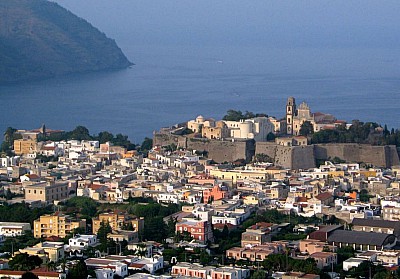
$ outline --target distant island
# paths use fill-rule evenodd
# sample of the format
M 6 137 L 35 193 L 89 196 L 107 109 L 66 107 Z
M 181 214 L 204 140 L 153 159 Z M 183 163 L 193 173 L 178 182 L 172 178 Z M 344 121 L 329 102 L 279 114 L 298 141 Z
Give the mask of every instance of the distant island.
M 70 74 L 116 69 L 122 69 L 132 65 L 115 42 L 83 19 L 78 17 L 62 7 L 55 3 L 44 0 L 15 0 L 0 2 L 0 84 L 48 78 Z

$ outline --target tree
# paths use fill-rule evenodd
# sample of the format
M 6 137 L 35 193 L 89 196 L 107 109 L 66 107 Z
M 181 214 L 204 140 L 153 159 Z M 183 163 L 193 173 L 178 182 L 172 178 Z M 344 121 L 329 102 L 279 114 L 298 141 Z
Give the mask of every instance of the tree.
M 108 142 L 112 142 L 114 138 L 114 135 L 112 133 L 105 131 L 99 133 L 97 139 L 98 137 L 99 142 L 102 144 Z
M 67 279 L 87 279 L 88 275 L 88 272 L 86 264 L 84 261 L 79 261 L 75 266 L 70 269 L 67 275 Z
M 257 270 L 257 272 L 256 270 L 250 278 L 251 279 L 263 279 L 267 278 L 267 275 L 265 271 L 263 270 Z
M 167 230 L 168 236 L 174 236 L 176 227 L 177 219 L 177 217 L 173 218 L 171 215 L 170 217 L 167 224 Z
M 14 140 L 21 138 L 21 135 L 16 133 L 17 129 L 10 127 L 8 127 L 4 133 L 4 140 L 1 145 L 0 147 L 0 151 L 5 152 L 8 156 L 12 155 L 12 151 Z
M 274 133 L 271 132 L 267 134 L 266 140 L 269 141 L 274 141 L 276 137 Z
M 38 279 L 39 277 L 33 273 L 28 271 L 28 272 L 23 273 L 21 277 L 21 279 Z
M 78 196 L 74 197 L 73 197 L 65 202 L 65 208 L 69 210 L 75 210 L 74 212 L 78 213 L 78 212 L 85 216 L 89 217 L 93 217 L 96 216 L 98 203 L 92 199 L 88 197 Z
M 310 121 L 307 121 L 303 122 L 300 129 L 299 134 L 303 136 L 307 136 L 311 134 L 313 134 L 314 130 L 314 128 L 311 122 Z
M 205 250 L 202 250 L 200 253 L 199 258 L 200 264 L 203 265 L 207 265 L 211 262 L 212 258 Z
M 153 145 L 153 140 L 151 138 L 145 137 L 145 138 L 140 147 L 140 149 L 141 151 L 146 153 L 150 150 L 152 149 Z
M 70 132 L 70 138 L 77 140 L 88 140 L 92 139 L 89 133 L 89 131 L 86 127 L 82 126 L 77 126 L 74 130 Z
M 146 244 L 142 243 L 140 243 L 137 245 L 137 249 L 135 251 L 135 255 L 141 258 L 145 257 L 147 253 L 147 249 Z
M 338 264 L 339 264 L 348 259 L 354 256 L 355 254 L 355 252 L 353 248 L 348 246 L 344 246 L 346 247 L 338 248 L 336 252 L 337 252 Z
M 7 127 L 6 131 L 4 133 L 4 141 L 8 143 L 11 143 L 13 141 L 15 133 L 18 130 L 16 129 L 11 127 Z
M 243 113 L 239 110 L 240 111 L 236 111 L 231 109 L 229 110 L 228 110 L 226 115 L 223 118 L 223 120 L 228 121 L 238 121 L 245 118 L 244 117 Z
M 102 221 L 100 225 L 100 227 L 97 233 L 97 237 L 100 243 L 99 250 L 103 252 L 107 251 L 107 249 L 109 242 L 108 238 L 108 234 L 112 232 L 112 229 L 108 222 Z
M 9 265 L 12 270 L 28 271 L 40 266 L 41 265 L 43 261 L 37 256 L 30 256 L 26 253 L 22 253 L 14 256 L 12 260 L 10 260 Z

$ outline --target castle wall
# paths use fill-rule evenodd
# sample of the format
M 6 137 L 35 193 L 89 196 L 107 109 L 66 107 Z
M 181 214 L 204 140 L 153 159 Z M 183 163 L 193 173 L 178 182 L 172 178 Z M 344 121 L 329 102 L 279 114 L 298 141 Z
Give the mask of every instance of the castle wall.
M 313 146 L 294 146 L 292 147 L 288 146 L 276 145 L 275 143 L 265 142 L 257 142 L 255 154 L 266 154 L 274 160 L 274 164 L 285 168 L 296 169 L 305 169 L 315 167 L 315 160 L 313 150 Z
M 225 141 L 217 140 L 211 140 L 203 138 L 188 138 L 183 136 L 167 134 L 155 133 L 153 137 L 153 145 L 158 145 L 165 146 L 169 145 L 173 143 L 180 147 L 185 148 L 189 150 L 206 151 L 208 152 L 208 158 L 212 159 L 218 163 L 227 162 L 232 162 L 239 159 L 244 159 L 247 161 L 251 161 L 254 155 L 255 149 L 255 145 L 253 140 L 237 140 L 233 141 L 223 140 Z
M 314 147 L 310 145 L 308 146 L 296 146 L 292 147 L 292 169 L 305 169 L 312 168 L 316 166 L 315 164 Z
M 327 159 L 337 157 L 348 162 L 362 162 L 375 165 L 375 166 L 388 167 L 399 164 L 399 157 L 395 146 L 373 146 L 365 144 L 356 144 L 350 143 L 348 144 L 318 144 L 314 145 L 314 154 L 316 159 L 327 160 Z
M 315 167 L 315 159 L 326 160 L 337 157 L 348 162 L 364 162 L 375 166 L 388 167 L 395 165 L 400 165 L 399 155 L 395 146 L 376 146 L 356 144 L 318 144 L 307 146 L 281 146 L 274 143 L 266 142 L 258 142 L 255 144 L 253 140 L 229 141 L 187 138 L 183 136 L 155 133 L 153 139 L 154 145 L 158 145 L 165 146 L 174 143 L 179 147 L 186 148 L 190 150 L 207 151 L 208 157 L 219 163 L 227 161 L 230 162 L 240 159 L 251 161 L 254 155 L 264 153 L 274 160 L 275 165 L 293 169 L 305 169 Z

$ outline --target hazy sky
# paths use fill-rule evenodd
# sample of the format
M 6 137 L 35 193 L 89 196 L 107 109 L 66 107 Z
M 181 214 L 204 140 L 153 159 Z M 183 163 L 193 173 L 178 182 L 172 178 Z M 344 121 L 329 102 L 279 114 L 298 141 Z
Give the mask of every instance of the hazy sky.
M 57 0 L 55 1 L 88 21 L 119 43 L 150 44 L 194 44 L 198 45 L 217 44 L 246 44 L 253 45 L 257 44 L 280 47 L 319 47 L 323 46 L 334 47 L 381 47 L 398 48 L 400 39 L 400 1 L 371 1 L 367 0 L 351 1 L 347 0 L 339 1 L 329 1 L 319 0 L 311 1 L 253 0 L 249 1 L 223 0 L 154 0 Z

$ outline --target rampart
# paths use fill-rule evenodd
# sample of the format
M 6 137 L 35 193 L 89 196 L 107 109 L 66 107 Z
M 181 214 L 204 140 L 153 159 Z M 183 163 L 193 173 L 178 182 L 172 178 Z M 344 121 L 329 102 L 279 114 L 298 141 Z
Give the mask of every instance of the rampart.
M 265 154 L 269 156 L 272 160 L 275 165 L 285 167 L 283 168 L 298 169 L 305 169 L 315 167 L 315 160 L 313 146 L 286 146 L 278 145 L 274 143 L 264 142 L 257 142 L 256 145 L 256 149 L 255 154 Z
M 259 142 L 255 143 L 251 140 L 238 141 L 201 139 L 169 134 L 155 133 L 153 139 L 154 145 L 158 145 L 165 146 L 173 143 L 180 147 L 191 150 L 204 151 L 208 152 L 208 157 L 219 163 L 227 161 L 232 162 L 239 159 L 244 159 L 250 162 L 255 154 L 266 154 L 271 158 L 275 165 L 293 169 L 305 169 L 315 167 L 315 160 L 329 160 L 336 157 L 348 162 L 362 162 L 376 166 L 385 167 L 390 167 L 394 165 L 400 165 L 399 155 L 395 146 L 374 146 L 362 144 L 343 144 L 339 143 L 335 144 L 318 144 L 306 146 L 283 146 L 268 142 Z
M 391 145 L 381 146 L 374 146 L 365 144 L 345 143 L 343 144 L 318 144 L 314 145 L 314 154 L 316 159 L 323 160 L 331 159 L 337 157 L 348 162 L 361 162 L 374 165 L 375 166 L 386 167 L 390 167 L 394 165 L 399 165 L 399 157 L 397 151 L 396 146 Z
M 206 151 L 209 158 L 219 163 L 226 162 L 232 162 L 239 159 L 244 159 L 249 162 L 251 161 L 255 153 L 255 145 L 254 140 L 237 140 L 233 141 L 229 140 L 212 140 L 201 138 L 191 138 L 177 135 L 161 134 L 155 133 L 153 139 L 153 144 L 156 145 L 167 146 L 165 145 L 175 144 L 180 147 L 190 150 L 202 151 Z

